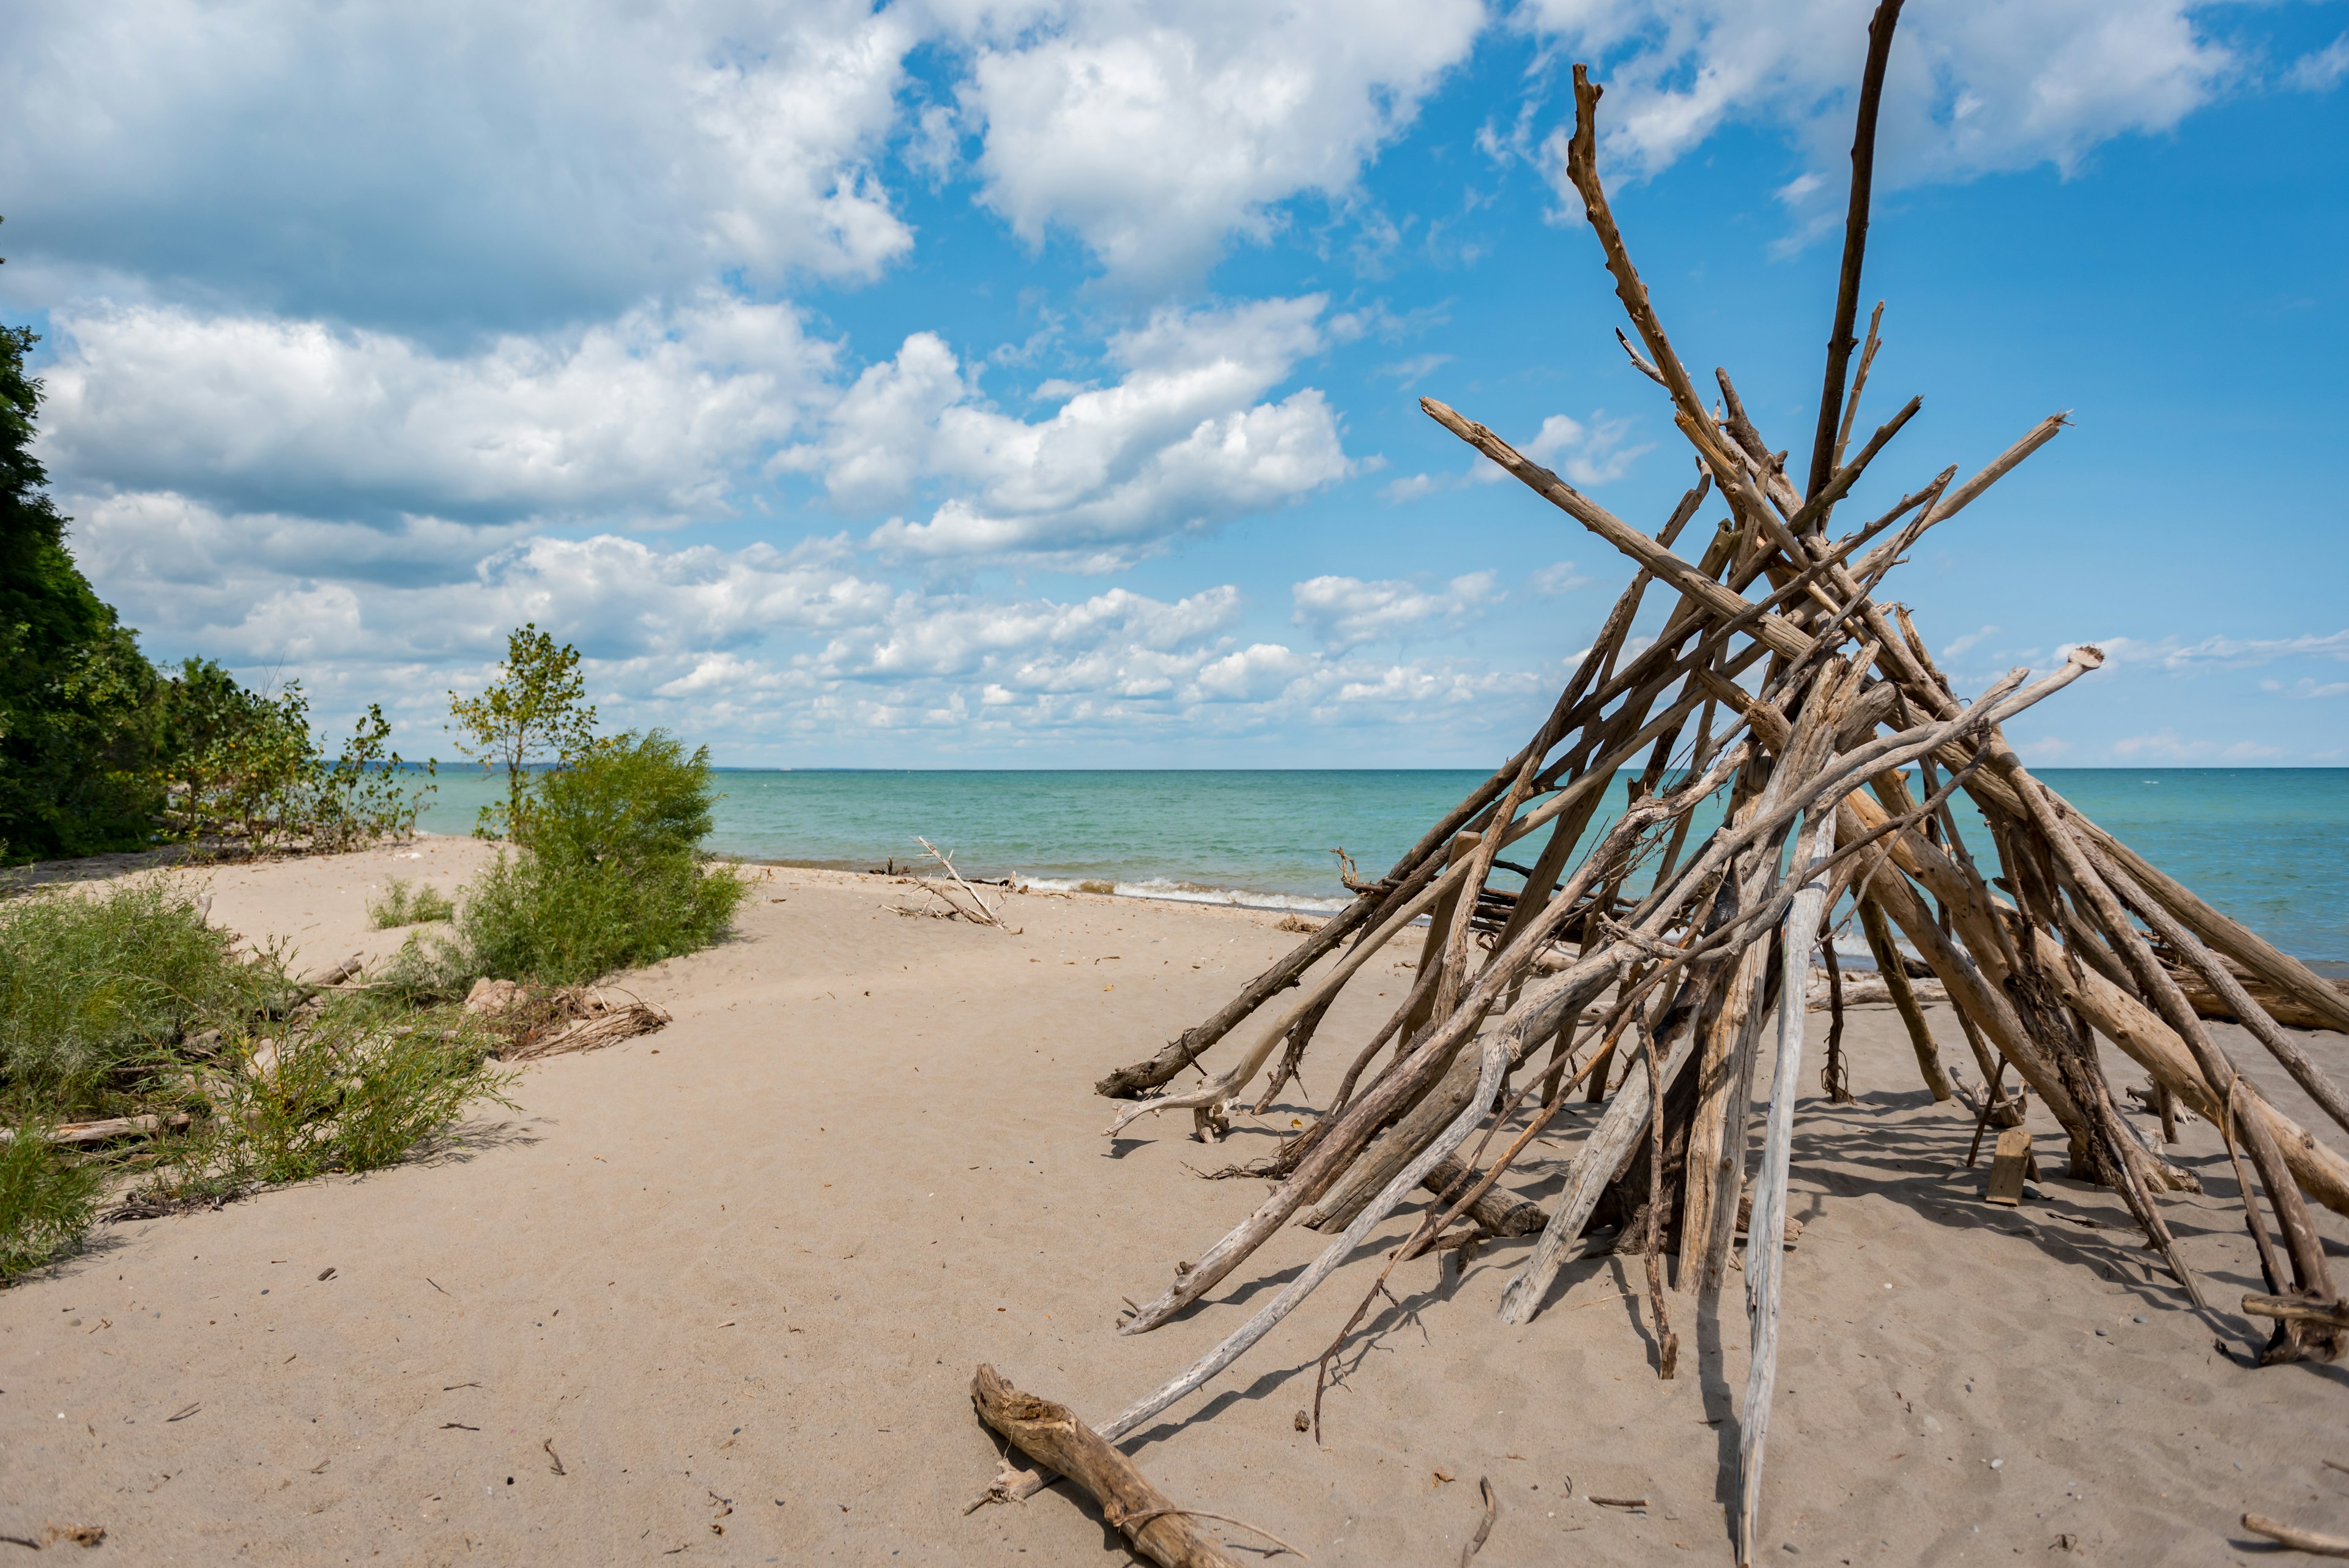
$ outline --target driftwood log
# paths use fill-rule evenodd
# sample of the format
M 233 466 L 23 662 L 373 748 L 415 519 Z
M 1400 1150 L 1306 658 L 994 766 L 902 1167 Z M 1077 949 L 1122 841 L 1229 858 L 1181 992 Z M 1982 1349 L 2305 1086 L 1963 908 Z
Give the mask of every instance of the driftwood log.
M 1074 1482 L 1097 1502 L 1106 1521 L 1125 1535 L 1139 1553 L 1164 1568 L 1238 1568 L 1238 1563 L 1194 1523 L 1194 1514 L 1177 1507 L 1146 1480 L 1133 1463 L 1061 1404 L 1017 1390 L 989 1366 L 980 1365 L 970 1386 L 973 1403 L 981 1419 L 1039 1465 Z

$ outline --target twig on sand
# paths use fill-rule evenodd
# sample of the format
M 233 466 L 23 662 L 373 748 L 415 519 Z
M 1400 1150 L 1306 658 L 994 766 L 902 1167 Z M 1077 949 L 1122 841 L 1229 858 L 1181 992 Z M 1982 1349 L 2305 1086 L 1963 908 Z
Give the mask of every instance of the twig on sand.
M 1484 1506 L 1483 1517 L 1468 1542 L 1464 1544 L 1461 1557 L 1461 1568 L 1467 1568 L 1487 1540 L 1497 1516 L 1497 1499 L 1489 1477 L 1480 1477 L 1479 1486 Z
M 2241 1527 L 2288 1547 L 2315 1555 L 2349 1558 L 2349 1539 L 2302 1529 L 2261 1515 L 2247 1512 L 2241 1516 Z

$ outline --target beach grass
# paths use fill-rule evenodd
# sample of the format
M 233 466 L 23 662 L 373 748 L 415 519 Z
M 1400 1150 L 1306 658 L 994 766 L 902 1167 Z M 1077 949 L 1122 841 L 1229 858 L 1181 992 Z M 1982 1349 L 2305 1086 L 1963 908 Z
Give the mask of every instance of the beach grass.
M 182 883 L 164 874 L 130 878 L 93 891 L 41 891 L 0 904 L 0 1087 L 14 1108 L 64 1119 L 119 1113 L 126 1096 L 134 1098 L 158 1049 L 254 1011 L 284 1005 L 293 987 L 272 955 L 238 955 L 230 934 L 209 926 L 205 912 Z
M 77 1248 L 93 1220 L 108 1175 L 100 1164 L 50 1142 L 47 1122 L 19 1122 L 10 1137 L 0 1141 L 0 1282 L 8 1279 Z
M 390 878 L 384 898 L 367 903 L 367 914 L 376 929 L 389 929 L 412 925 L 450 920 L 456 913 L 456 903 L 429 884 L 412 885 L 399 878 Z
M 0 905 L 0 1278 L 71 1252 L 88 1231 L 104 1191 L 120 1183 L 138 1201 L 170 1204 L 229 1197 L 260 1186 L 390 1166 L 441 1137 L 478 1103 L 509 1104 L 489 1026 L 454 1008 L 421 1011 L 373 991 L 314 997 L 290 981 L 274 950 L 239 950 L 233 936 L 212 927 L 184 882 L 158 874 L 90 889 L 36 892 Z M 51 1141 L 57 1125 L 121 1116 L 152 1118 L 88 1150 Z
M 471 1108 L 484 1103 L 512 1107 L 506 1090 L 515 1075 L 497 1067 L 491 1054 L 496 1040 L 483 1023 L 452 1008 L 411 1013 L 365 995 L 335 998 L 297 1029 L 264 1033 L 258 1022 L 222 1037 L 202 1069 L 184 1075 L 174 1100 L 188 1114 L 187 1131 L 159 1139 L 138 1161 L 137 1191 L 151 1202 L 188 1202 L 335 1173 L 357 1173 L 398 1164 L 444 1136 Z

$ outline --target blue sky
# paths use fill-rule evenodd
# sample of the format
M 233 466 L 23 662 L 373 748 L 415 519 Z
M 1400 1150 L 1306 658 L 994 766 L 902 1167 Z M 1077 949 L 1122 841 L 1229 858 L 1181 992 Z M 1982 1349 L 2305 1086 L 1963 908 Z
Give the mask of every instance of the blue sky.
M 1532 495 L 1487 477 L 1415 404 L 1433 394 L 1537 452 L 1622 516 L 1656 527 L 1692 474 L 1665 402 L 1613 344 L 1619 314 L 1560 166 L 1568 64 L 1592 61 L 1614 203 L 1676 346 L 1698 376 L 1723 365 L 1774 442 L 1806 452 L 1832 292 L 1865 0 L 1332 4 L 750 4 L 76 5 L 27 0 L 0 60 L 0 316 L 44 331 L 45 455 L 85 566 L 160 658 L 211 654 L 256 681 L 300 678 L 334 719 L 381 701 L 410 753 L 447 752 L 445 690 L 477 686 L 521 619 L 579 644 L 607 721 L 668 725 L 737 765 L 1394 765 L 1487 763 L 1535 723 L 1627 575 L 1619 559 Z M 1968 472 L 2057 409 L 2076 425 L 1921 547 L 1891 583 L 1963 687 L 2094 639 L 2114 657 L 2017 733 L 2036 761 L 2070 765 L 2349 762 L 2349 516 L 2329 471 L 2349 407 L 2341 261 L 2349 229 L 2349 5 L 1910 0 L 1894 47 L 1865 296 L 1889 304 L 1863 419 L 1926 400 L 1848 514 L 1956 463 Z

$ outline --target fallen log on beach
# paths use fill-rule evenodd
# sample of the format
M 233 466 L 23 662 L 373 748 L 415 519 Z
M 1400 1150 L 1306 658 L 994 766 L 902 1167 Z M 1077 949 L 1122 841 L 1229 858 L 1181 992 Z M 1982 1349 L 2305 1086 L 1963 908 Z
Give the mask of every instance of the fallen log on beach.
M 1238 1568 L 1237 1562 L 1195 1526 L 1195 1519 L 1214 1517 L 1176 1507 L 1143 1478 L 1136 1466 L 1063 1406 L 1016 1389 L 989 1366 L 982 1364 L 972 1379 L 972 1401 L 981 1419 L 1039 1465 L 1074 1482 L 1100 1505 L 1104 1521 L 1125 1535 L 1138 1552 L 1163 1568 Z

